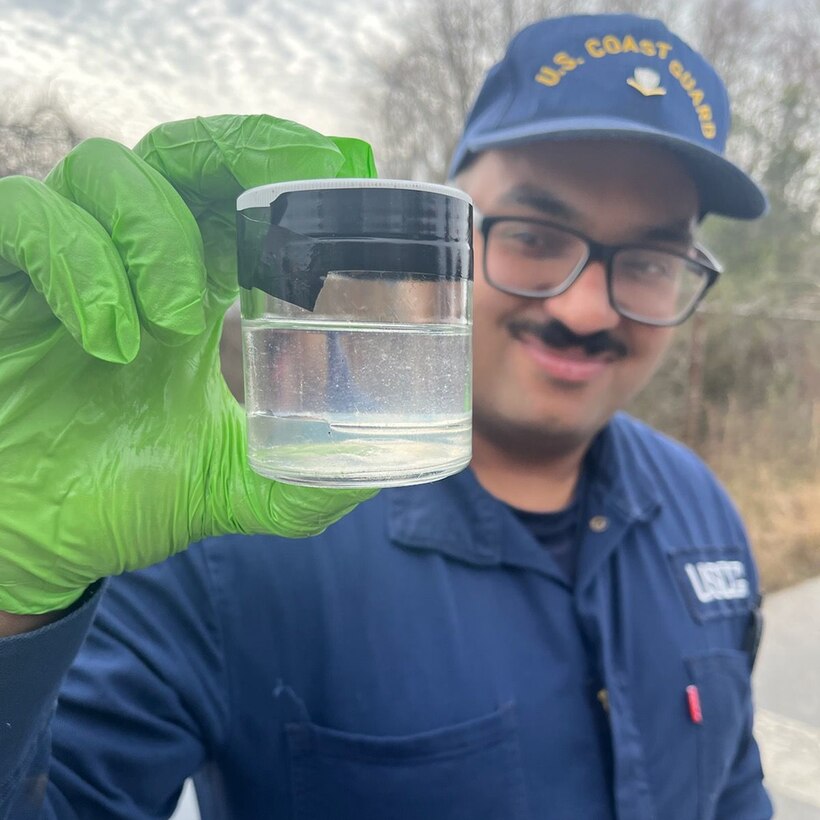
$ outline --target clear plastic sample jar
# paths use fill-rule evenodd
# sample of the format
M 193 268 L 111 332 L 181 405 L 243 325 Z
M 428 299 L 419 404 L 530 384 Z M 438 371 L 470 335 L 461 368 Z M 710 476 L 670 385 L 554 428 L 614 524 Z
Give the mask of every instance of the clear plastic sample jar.
M 341 179 L 273 184 L 245 191 L 237 200 L 238 252 L 250 465 L 261 475 L 296 484 L 337 487 L 410 485 L 440 479 L 467 466 L 471 455 L 472 380 L 471 375 L 472 209 L 468 195 L 446 186 L 391 180 Z

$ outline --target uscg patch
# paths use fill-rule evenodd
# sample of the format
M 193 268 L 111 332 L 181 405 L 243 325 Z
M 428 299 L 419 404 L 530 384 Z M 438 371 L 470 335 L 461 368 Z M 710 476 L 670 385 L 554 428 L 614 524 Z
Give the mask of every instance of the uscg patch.
M 670 555 L 673 571 L 689 608 L 696 620 L 701 621 L 747 613 L 753 608 L 752 591 L 740 548 L 725 548 L 706 548 L 677 551 Z

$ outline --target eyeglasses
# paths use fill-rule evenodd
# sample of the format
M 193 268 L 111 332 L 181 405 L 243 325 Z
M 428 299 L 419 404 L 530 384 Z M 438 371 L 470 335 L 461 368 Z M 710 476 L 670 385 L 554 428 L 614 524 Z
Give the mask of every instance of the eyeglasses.
M 498 290 L 517 296 L 544 299 L 562 294 L 576 281 L 591 262 L 601 262 L 605 265 L 609 303 L 618 314 L 633 321 L 654 326 L 673 326 L 683 323 L 692 313 L 722 272 L 720 264 L 703 248 L 694 246 L 686 251 L 678 252 L 640 244 L 608 245 L 598 243 L 573 230 L 543 220 L 508 216 L 484 216 L 474 211 L 476 226 L 483 237 L 483 267 L 486 281 Z

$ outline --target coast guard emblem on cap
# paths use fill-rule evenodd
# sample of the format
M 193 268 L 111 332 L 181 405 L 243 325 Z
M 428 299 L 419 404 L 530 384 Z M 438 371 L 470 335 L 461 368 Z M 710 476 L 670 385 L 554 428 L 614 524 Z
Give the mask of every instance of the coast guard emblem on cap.
M 634 69 L 634 75 L 626 80 L 627 84 L 634 88 L 645 96 L 661 96 L 667 94 L 666 89 L 660 85 L 661 79 L 660 74 L 652 68 L 639 68 Z

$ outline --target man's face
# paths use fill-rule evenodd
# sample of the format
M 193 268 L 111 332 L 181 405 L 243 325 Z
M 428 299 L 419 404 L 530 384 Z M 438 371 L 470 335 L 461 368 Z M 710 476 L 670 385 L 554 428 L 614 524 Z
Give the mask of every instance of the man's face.
M 608 301 L 605 264 L 593 261 L 566 292 L 548 299 L 524 298 L 503 293 L 488 284 L 482 267 L 483 239 L 475 234 L 474 345 L 474 423 L 476 436 L 503 447 L 518 449 L 524 457 L 537 458 L 539 453 L 575 448 L 588 442 L 616 410 L 624 406 L 649 380 L 671 340 L 672 330 L 642 325 L 618 315 Z M 696 187 L 676 159 L 664 150 L 646 144 L 610 141 L 578 141 L 562 143 L 547 143 L 506 150 L 489 151 L 479 156 L 460 181 L 484 216 L 516 216 L 544 219 L 582 233 L 592 240 L 611 245 L 636 243 L 668 249 L 680 249 L 689 243 L 698 212 Z

